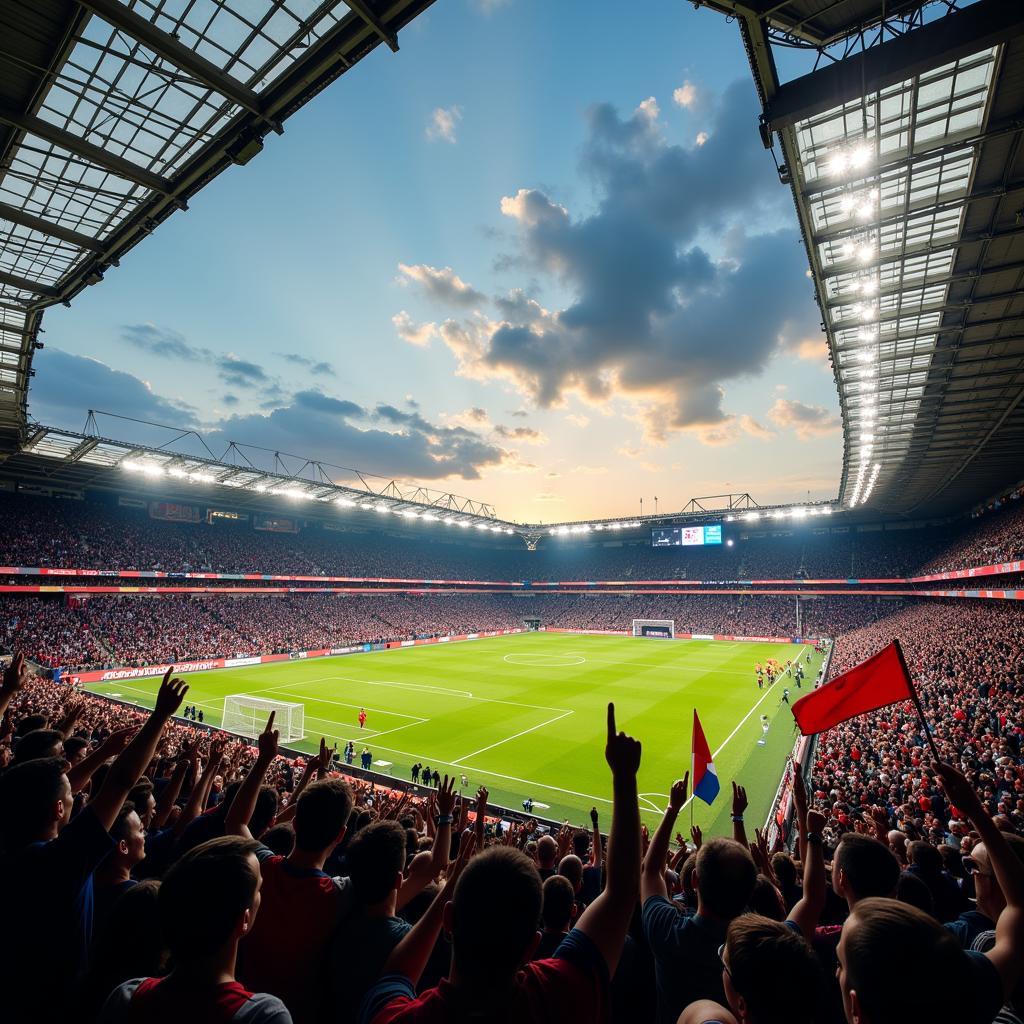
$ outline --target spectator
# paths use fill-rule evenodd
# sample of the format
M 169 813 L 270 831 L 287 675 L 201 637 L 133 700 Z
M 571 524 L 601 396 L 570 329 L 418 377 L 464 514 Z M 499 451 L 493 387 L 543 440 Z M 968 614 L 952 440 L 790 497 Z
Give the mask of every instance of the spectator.
M 165 978 L 138 978 L 125 982 L 112 992 L 99 1017 L 104 1024 L 133 1021 L 170 1022 L 213 1019 L 251 1024 L 290 1024 L 292 1018 L 283 1004 L 273 995 L 254 994 L 235 980 L 234 972 L 239 942 L 252 929 L 259 908 L 261 875 L 255 840 L 228 835 L 202 844 L 185 854 L 169 871 L 159 890 L 160 921 L 175 968 Z

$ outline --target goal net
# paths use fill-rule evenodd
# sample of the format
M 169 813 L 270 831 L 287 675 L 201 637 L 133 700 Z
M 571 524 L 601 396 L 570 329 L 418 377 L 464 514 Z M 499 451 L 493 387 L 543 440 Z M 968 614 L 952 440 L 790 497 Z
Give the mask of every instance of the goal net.
M 281 742 L 295 741 L 304 738 L 304 705 L 242 694 L 225 696 L 221 726 L 224 730 L 252 738 L 258 736 L 264 729 L 271 712 L 276 712 L 274 726 L 279 732 Z
M 633 637 L 668 638 L 675 638 L 675 625 L 674 620 L 633 619 L 632 632 Z

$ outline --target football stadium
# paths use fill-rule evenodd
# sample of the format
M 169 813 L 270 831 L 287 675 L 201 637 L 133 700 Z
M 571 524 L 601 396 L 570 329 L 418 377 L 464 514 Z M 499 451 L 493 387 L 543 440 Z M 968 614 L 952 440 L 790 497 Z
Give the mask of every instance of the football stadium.
M 873 1024 L 950 1016 L 979 1024 L 1020 1021 L 1024 1000 L 1024 6 L 1005 0 L 660 0 L 637 6 L 502 0 L 0 0 L 0 899 L 0 1020 L 319 1022 L 617 1021 L 659 1024 Z

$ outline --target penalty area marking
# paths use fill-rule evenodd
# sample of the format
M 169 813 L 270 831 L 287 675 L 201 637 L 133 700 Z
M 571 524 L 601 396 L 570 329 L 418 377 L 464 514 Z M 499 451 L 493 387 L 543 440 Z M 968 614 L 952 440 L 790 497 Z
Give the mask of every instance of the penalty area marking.
M 541 654 L 516 653 L 504 655 L 503 661 L 512 665 L 527 667 L 573 667 L 585 663 L 587 659 L 579 655 L 561 654 Z

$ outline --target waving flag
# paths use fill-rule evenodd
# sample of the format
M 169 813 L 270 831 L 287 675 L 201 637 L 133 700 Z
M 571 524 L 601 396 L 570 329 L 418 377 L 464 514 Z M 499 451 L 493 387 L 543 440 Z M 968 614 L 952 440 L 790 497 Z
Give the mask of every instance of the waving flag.
M 693 722 L 691 767 L 691 775 L 694 797 L 698 797 L 710 805 L 719 793 L 720 785 L 712 759 L 710 749 L 695 708 Z
M 905 700 L 916 700 L 916 695 L 897 640 L 893 642 L 876 654 L 797 701 L 792 707 L 792 712 L 802 734 L 809 735 L 822 732 L 853 717 Z

